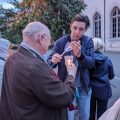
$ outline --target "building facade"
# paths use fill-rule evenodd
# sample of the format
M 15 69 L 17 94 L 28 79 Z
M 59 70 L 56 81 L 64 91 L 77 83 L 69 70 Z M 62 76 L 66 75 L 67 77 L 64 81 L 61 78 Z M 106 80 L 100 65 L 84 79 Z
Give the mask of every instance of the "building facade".
M 87 4 L 88 5 L 86 9 L 83 12 L 83 14 L 87 15 L 89 17 L 90 21 L 90 27 L 85 34 L 93 38 L 96 37 L 100 38 L 104 41 L 105 45 L 104 51 L 119 52 L 120 52 L 120 0 L 84 0 L 85 4 Z

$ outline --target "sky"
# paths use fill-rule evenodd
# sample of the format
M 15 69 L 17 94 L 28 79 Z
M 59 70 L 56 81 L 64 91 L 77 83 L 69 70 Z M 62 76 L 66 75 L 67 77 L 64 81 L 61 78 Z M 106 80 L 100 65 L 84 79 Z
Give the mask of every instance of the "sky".
M 4 5 L 3 6 L 3 8 L 7 8 L 14 7 L 12 5 L 7 2 L 7 1 L 11 1 L 9 0 L 0 0 L 0 4 Z M 23 0 L 18 0 L 21 2 Z

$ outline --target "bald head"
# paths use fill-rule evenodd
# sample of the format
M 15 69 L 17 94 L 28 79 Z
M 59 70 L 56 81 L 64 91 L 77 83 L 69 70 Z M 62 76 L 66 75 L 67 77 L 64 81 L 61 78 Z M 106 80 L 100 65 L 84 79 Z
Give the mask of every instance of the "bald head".
M 44 54 L 45 54 L 48 49 L 48 48 L 50 44 L 51 37 L 50 32 L 47 26 L 39 22 L 32 22 L 28 24 L 22 32 L 23 36 L 23 42 L 35 49 L 36 51 L 43 55 Z
M 29 39 L 30 40 L 31 38 L 32 42 L 34 39 L 34 42 L 37 38 L 39 34 L 43 34 L 49 31 L 48 27 L 45 25 L 39 22 L 32 22 L 28 24 L 22 32 L 23 36 L 23 42 L 25 42 L 28 37 Z M 30 42 L 30 41 L 29 41 L 29 42 Z

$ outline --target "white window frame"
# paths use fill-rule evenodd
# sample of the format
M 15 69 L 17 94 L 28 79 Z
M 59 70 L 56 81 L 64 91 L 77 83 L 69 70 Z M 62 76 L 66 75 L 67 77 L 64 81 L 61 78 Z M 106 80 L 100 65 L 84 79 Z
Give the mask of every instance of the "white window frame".
M 119 26 L 117 25 L 120 24 L 120 19 L 120 13 L 118 15 L 118 10 L 120 12 L 120 9 L 117 7 L 115 7 L 112 12 L 111 15 L 111 39 L 118 40 L 120 40 L 119 37 L 120 39 L 120 30 L 118 32 L 118 28 L 120 29 L 120 25 Z M 116 29 L 114 30 L 116 30 L 115 34 L 115 38 L 113 35 L 113 19 L 116 19 L 115 27 Z M 116 10 L 116 15 L 112 15 L 115 13 Z M 119 34 L 119 35 L 118 36 L 118 34 Z
M 101 38 L 101 17 L 99 13 L 96 13 L 94 16 L 94 33 L 94 37 Z M 95 23 L 96 25 L 97 23 L 97 29 L 96 27 Z M 96 30 L 98 33 L 96 35 Z M 97 16 L 97 19 L 95 19 L 96 18 Z M 99 28 L 100 26 L 100 30 Z

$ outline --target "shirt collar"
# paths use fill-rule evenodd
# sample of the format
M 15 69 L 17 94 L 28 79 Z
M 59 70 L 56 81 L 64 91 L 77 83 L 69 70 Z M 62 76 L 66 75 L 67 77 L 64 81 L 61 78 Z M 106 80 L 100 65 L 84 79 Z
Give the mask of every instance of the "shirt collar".
M 33 48 L 27 44 L 23 42 L 22 41 L 21 46 L 34 52 L 40 57 L 44 60 L 44 57 L 38 52 Z

